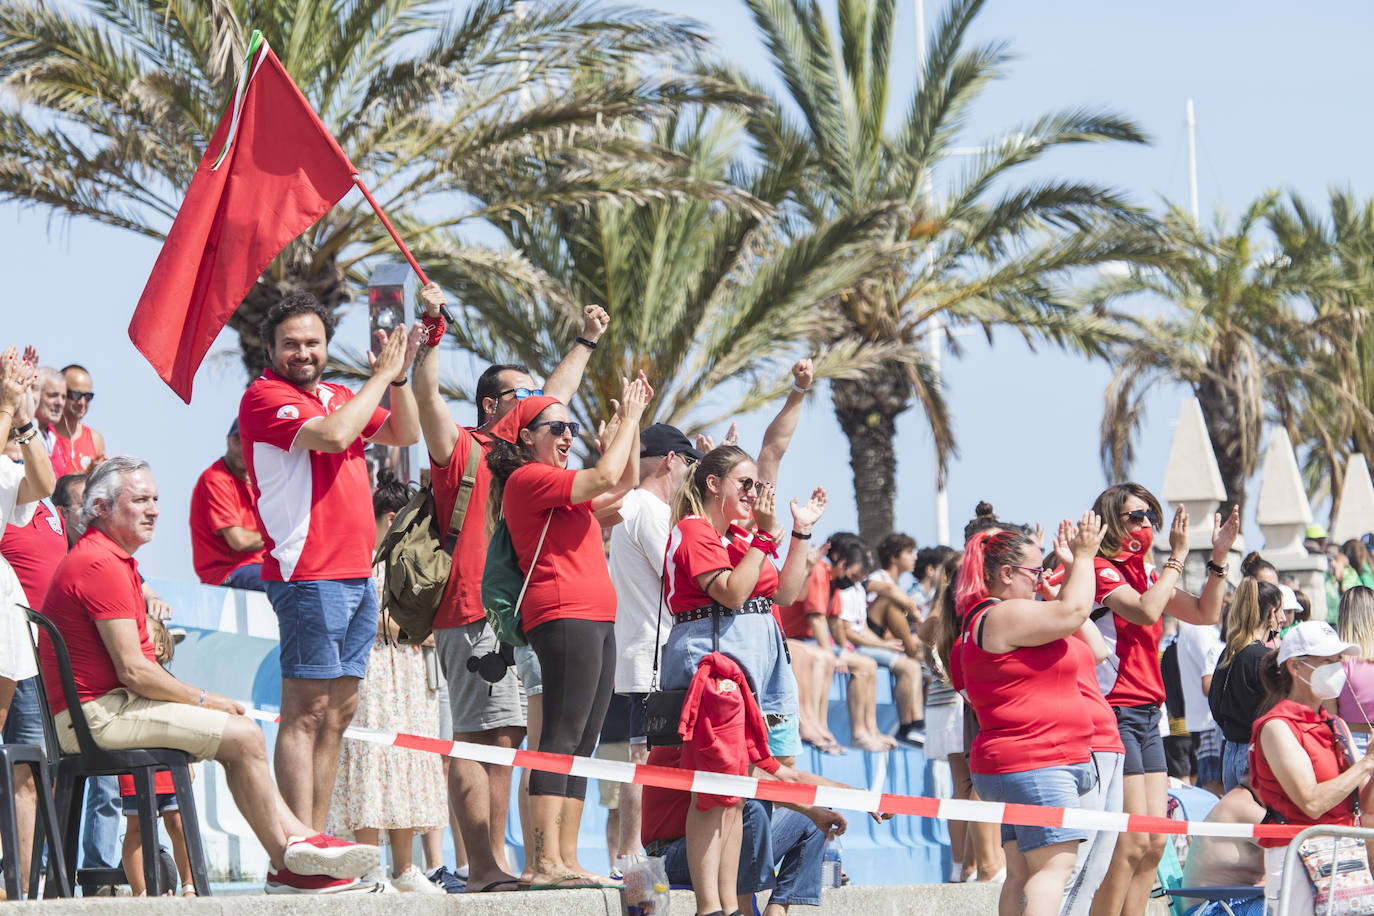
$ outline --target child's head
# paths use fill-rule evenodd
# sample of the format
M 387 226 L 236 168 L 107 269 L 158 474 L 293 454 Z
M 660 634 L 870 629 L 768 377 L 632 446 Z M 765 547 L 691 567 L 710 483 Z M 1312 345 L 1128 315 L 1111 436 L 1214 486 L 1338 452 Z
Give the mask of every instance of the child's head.
M 160 664 L 165 665 L 171 662 L 174 654 L 174 643 L 164 623 L 159 619 L 149 615 L 147 619 L 147 625 L 149 636 L 154 648 L 156 660 Z

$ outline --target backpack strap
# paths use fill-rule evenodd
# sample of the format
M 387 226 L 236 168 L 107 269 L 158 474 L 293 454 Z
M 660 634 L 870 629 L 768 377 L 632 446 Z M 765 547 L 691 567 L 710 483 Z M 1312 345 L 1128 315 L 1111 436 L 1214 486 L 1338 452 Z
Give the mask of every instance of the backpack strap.
M 554 510 L 550 509 L 549 514 L 547 518 L 528 571 L 525 576 L 521 589 L 515 604 L 515 611 L 519 611 L 523 602 L 523 598 L 531 579 L 536 564 L 544 543 Z
M 472 493 L 475 488 L 478 468 L 482 450 L 479 442 L 469 433 L 471 443 L 463 474 L 457 492 L 454 507 L 445 536 L 455 536 L 461 532 Z

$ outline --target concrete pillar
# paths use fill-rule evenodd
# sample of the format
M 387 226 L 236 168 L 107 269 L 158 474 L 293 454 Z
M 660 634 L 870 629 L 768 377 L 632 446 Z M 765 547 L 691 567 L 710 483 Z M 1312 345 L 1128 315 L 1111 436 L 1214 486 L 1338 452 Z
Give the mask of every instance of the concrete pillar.
M 1264 536 L 1263 556 L 1277 568 L 1281 575 L 1287 573 L 1297 577 L 1300 587 L 1315 603 L 1324 592 L 1325 557 L 1308 554 L 1303 545 L 1305 530 L 1312 521 L 1312 513 L 1290 438 L 1285 428 L 1277 427 L 1272 432 L 1264 455 L 1256 514 L 1256 520 Z
M 1337 513 L 1333 519 L 1330 532 L 1331 542 L 1339 545 L 1350 539 L 1356 539 L 1374 530 L 1374 488 L 1365 456 L 1355 452 L 1349 458 Z
M 1160 496 L 1167 503 L 1169 510 L 1162 522 L 1163 531 L 1158 541 L 1157 559 L 1168 555 L 1167 533 L 1173 512 L 1179 504 L 1185 506 L 1189 517 L 1189 554 L 1185 563 L 1184 588 L 1197 592 L 1205 582 L 1205 564 L 1210 555 L 1214 515 L 1227 494 L 1210 441 L 1199 402 L 1193 397 L 1187 397 L 1181 404 Z M 1232 563 L 1231 578 L 1235 578 L 1238 564 Z

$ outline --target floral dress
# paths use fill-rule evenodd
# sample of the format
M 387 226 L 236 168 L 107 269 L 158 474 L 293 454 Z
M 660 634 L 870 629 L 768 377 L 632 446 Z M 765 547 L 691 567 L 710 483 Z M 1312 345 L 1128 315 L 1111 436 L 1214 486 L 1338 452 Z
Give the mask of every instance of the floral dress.
M 349 838 L 358 828 L 427 830 L 448 824 L 448 811 L 441 756 L 431 753 L 397 748 L 344 738 L 328 819 L 328 831 Z M 420 646 L 388 646 L 380 627 L 369 656 L 366 678 L 359 685 L 357 710 L 351 724 L 358 727 L 437 738 L 440 714 L 438 689 L 428 687 L 424 651 Z

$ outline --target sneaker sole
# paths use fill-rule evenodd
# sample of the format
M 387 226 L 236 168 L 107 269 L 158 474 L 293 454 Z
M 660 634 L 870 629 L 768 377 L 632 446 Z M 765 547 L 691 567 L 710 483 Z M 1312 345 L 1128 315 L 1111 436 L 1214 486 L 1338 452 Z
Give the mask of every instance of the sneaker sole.
M 284 866 L 294 873 L 304 875 L 324 875 L 338 879 L 359 878 L 380 865 L 380 849 L 373 846 L 336 847 L 328 850 L 297 844 L 288 848 L 284 854 Z
M 370 892 L 370 888 L 364 892 L 365 885 L 355 880 L 352 884 L 316 889 L 307 889 L 297 888 L 290 885 L 269 883 L 265 884 L 265 893 L 269 895 L 327 895 L 343 893 Z

